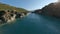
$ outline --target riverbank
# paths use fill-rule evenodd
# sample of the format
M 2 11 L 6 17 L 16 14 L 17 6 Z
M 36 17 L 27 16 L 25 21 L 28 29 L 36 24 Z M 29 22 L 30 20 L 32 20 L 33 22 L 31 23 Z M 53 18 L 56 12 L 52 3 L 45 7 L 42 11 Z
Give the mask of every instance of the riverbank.
M 17 19 L 22 18 L 27 15 L 28 11 L 27 9 L 26 11 L 26 9 L 13 6 L 3 3 L 0 2 L 0 24 L 5 24 L 3 23 L 11 22 Z
M 13 11 L 9 10 L 0 10 L 0 24 L 8 23 L 20 18 L 24 17 L 25 16 L 29 14 L 25 12 L 26 13 L 22 12 L 19 12 L 12 10 Z

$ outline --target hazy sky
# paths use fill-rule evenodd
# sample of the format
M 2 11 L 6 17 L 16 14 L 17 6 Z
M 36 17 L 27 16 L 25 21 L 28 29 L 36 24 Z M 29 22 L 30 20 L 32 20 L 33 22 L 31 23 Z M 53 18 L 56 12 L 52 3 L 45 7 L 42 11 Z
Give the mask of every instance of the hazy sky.
M 0 2 L 8 4 L 14 6 L 24 8 L 28 10 L 33 10 L 41 8 L 50 3 L 53 2 L 54 2 L 58 0 L 0 0 Z

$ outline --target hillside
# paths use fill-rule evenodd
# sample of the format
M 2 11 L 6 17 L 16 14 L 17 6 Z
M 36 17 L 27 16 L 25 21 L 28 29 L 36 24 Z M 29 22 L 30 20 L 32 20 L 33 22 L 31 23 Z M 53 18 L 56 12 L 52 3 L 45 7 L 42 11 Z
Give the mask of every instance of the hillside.
M 7 22 L 11 22 L 19 18 L 21 18 L 27 15 L 28 11 L 25 9 L 12 6 L 11 6 L 7 4 L 0 3 L 0 24 L 7 23 Z
M 0 10 L 15 10 L 19 12 L 26 12 L 28 11 L 22 8 L 20 8 L 13 6 L 7 5 L 9 4 L 0 3 Z
M 41 14 L 51 16 L 60 17 L 60 2 L 58 3 L 51 3 L 47 5 L 41 9 L 35 10 L 35 12 Z

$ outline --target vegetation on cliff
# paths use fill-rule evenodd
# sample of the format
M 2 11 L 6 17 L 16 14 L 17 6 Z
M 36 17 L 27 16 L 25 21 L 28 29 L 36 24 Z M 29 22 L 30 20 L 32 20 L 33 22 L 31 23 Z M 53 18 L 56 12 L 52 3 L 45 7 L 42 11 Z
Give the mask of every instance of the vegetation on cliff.
M 0 10 L 16 10 L 18 12 L 29 12 L 27 10 L 23 8 L 19 8 L 14 6 L 8 5 L 9 4 L 0 3 Z

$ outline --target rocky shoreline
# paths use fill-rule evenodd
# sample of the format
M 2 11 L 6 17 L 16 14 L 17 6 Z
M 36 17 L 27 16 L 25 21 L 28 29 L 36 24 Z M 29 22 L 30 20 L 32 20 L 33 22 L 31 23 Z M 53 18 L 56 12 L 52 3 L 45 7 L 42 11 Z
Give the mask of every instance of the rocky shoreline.
M 28 14 L 24 12 L 18 12 L 15 10 L 0 10 L 0 24 L 1 24 L 14 21 L 15 20 L 18 18 L 22 18 L 24 16 Z

